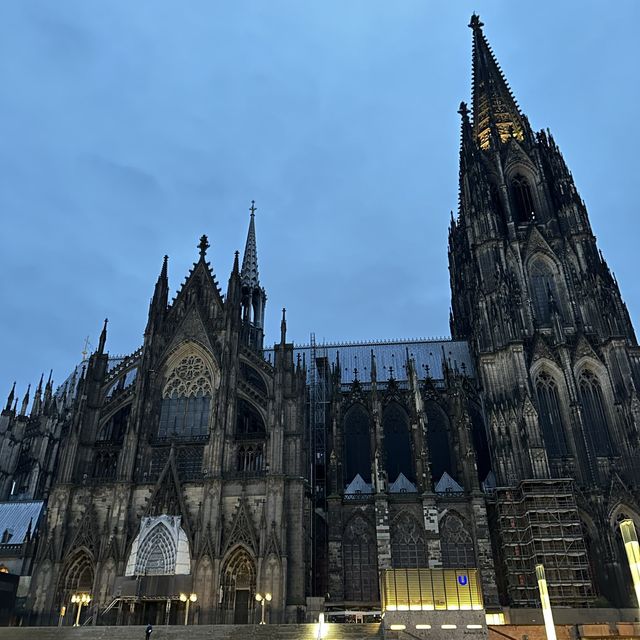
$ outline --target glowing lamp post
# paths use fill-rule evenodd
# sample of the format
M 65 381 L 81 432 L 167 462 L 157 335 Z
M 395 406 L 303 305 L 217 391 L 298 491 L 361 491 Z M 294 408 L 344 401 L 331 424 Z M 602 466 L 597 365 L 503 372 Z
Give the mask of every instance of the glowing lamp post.
M 189 595 L 182 593 L 180 595 L 180 600 L 186 604 L 185 612 L 184 625 L 188 625 L 188 620 L 190 603 L 195 603 L 197 600 L 197 593 L 192 593 Z
M 265 593 L 264 596 L 260 593 L 256 593 L 255 598 L 261 605 L 261 620 L 260 624 L 263 625 L 265 624 L 265 611 L 266 603 L 272 600 L 272 593 Z
M 547 638 L 549 640 L 556 640 L 556 634 L 547 586 L 544 567 L 541 563 L 535 567 L 538 584 Z
M 78 594 L 73 594 L 70 601 L 74 604 L 77 604 L 77 610 L 76 619 L 74 625 L 76 627 L 78 627 L 80 622 L 81 610 L 83 606 L 87 606 L 91 601 L 92 599 L 90 595 L 85 593 Z
M 621 522 L 620 527 L 631 573 L 634 585 L 638 605 L 640 608 L 640 548 L 634 522 L 630 519 L 626 519 Z

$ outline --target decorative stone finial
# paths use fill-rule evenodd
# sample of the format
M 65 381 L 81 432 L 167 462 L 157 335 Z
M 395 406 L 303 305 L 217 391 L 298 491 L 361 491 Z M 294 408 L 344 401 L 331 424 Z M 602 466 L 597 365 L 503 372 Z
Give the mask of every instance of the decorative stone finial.
M 201 238 L 198 247 L 200 252 L 200 256 L 203 260 L 205 258 L 207 249 L 210 247 L 207 236 L 203 234 Z
M 108 320 L 109 319 L 105 318 L 103 328 L 99 340 L 98 350 L 97 350 L 99 354 L 103 354 L 107 336 L 107 330 Z
M 468 26 L 474 30 L 474 31 L 479 30 L 484 26 L 484 24 L 480 19 L 479 14 L 478 16 L 475 12 L 471 18 L 470 22 Z

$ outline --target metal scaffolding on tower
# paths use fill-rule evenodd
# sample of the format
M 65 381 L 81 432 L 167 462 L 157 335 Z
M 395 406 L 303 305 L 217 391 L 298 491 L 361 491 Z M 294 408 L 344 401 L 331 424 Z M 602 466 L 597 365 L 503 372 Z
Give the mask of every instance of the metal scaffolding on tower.
M 311 520 L 313 545 L 312 570 L 314 593 L 322 593 L 323 578 L 317 569 L 321 566 L 324 555 L 324 537 L 318 529 L 320 522 L 326 522 L 326 485 L 327 435 L 327 419 L 329 412 L 330 393 L 329 392 L 330 368 L 326 345 L 317 345 L 315 333 L 310 333 L 310 358 L 308 374 L 309 393 L 308 398 L 310 469 L 310 481 L 312 490 L 313 515 Z
M 554 606 L 566 606 L 579 607 L 590 606 L 595 596 L 587 551 L 576 501 L 573 479 L 548 479 L 524 480 L 517 487 L 501 488 L 496 489 L 496 512 L 504 558 L 504 575 L 511 602 L 514 606 L 533 607 L 538 606 L 539 596 L 536 590 L 535 564 L 544 564 L 551 601 Z

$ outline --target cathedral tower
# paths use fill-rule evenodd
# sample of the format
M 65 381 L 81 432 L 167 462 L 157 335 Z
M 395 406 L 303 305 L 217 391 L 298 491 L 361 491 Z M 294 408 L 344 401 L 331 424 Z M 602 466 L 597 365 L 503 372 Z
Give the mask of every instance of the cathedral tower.
M 574 480 L 578 507 L 591 562 L 589 572 L 601 594 L 622 603 L 627 594 L 615 593 L 614 583 L 622 574 L 617 525 L 621 512 L 638 520 L 637 493 L 631 489 L 640 479 L 637 461 L 640 420 L 640 355 L 631 321 L 616 280 L 597 246 L 585 205 L 553 136 L 547 131 L 534 132 L 511 91 L 484 34 L 482 21 L 474 14 L 470 24 L 473 34 L 472 111 L 462 102 L 459 112 L 462 120 L 460 157 L 459 214 L 450 224 L 449 259 L 452 299 L 451 331 L 455 338 L 468 340 L 475 360 L 486 412 L 492 467 L 499 487 L 522 487 L 522 482 L 567 478 Z M 598 544 L 598 530 L 606 534 Z M 511 601 L 517 589 L 510 589 Z

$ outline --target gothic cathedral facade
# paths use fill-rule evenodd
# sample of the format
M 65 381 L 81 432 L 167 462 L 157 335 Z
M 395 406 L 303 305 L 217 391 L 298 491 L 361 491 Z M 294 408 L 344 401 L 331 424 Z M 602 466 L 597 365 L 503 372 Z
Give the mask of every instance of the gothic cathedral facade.
M 224 295 L 207 260 L 208 238 L 201 237 L 198 259 L 171 303 L 166 256 L 153 293 L 142 347 L 129 356 L 114 359 L 106 351 L 106 321 L 97 348 L 57 392 L 40 382 L 30 412 L 28 395 L 18 410 L 13 389 L 0 419 L 1 500 L 47 502 L 31 547 L 34 555 L 24 572 L 31 576 L 23 607 L 32 620 L 52 620 L 77 592 L 92 593 L 93 603 L 87 614 L 97 622 L 174 621 L 182 606 L 178 594 L 198 594 L 191 616 L 198 623 L 257 623 L 256 596 L 271 595 L 269 614 L 271 622 L 299 622 L 317 606 L 336 610 L 380 611 L 381 571 L 410 568 L 475 568 L 479 572 L 485 608 L 538 606 L 534 564 L 545 563 L 553 603 L 568 606 L 593 606 L 601 598 L 618 607 L 630 604 L 630 584 L 618 528 L 623 517 L 640 522 L 640 472 L 637 466 L 640 424 L 640 350 L 617 284 L 596 244 L 584 203 L 551 133 L 534 132 L 514 98 L 484 34 L 479 16 L 473 15 L 472 109 L 462 103 L 459 210 L 449 229 L 452 340 L 297 346 L 287 341 L 284 309 L 279 343 L 265 349 L 263 332 L 267 297 L 259 278 L 253 204 L 242 265 L 237 253 Z
M 304 605 L 306 589 L 305 556 L 309 544 L 303 525 L 308 507 L 305 494 L 303 445 L 305 381 L 302 367 L 293 361 L 293 346 L 286 342 L 284 315 L 281 342 L 276 346 L 274 363 L 263 360 L 262 347 L 266 293 L 259 283 L 253 214 L 241 270 L 236 256 L 224 298 L 206 259 L 207 237 L 200 239 L 200 256 L 175 299 L 168 305 L 167 258 L 154 289 L 142 349 L 114 364 L 105 352 L 106 322 L 98 348 L 69 392 L 76 398 L 63 423 L 57 476 L 49 493 L 31 595 L 35 612 L 55 611 L 66 604 L 73 593 L 90 592 L 101 609 L 117 599 L 126 604 L 145 600 L 138 622 L 171 618 L 167 600 L 181 593 L 197 593 L 199 622 L 253 622 L 256 593 L 272 593 L 271 617 L 275 620 L 295 619 L 296 607 Z

